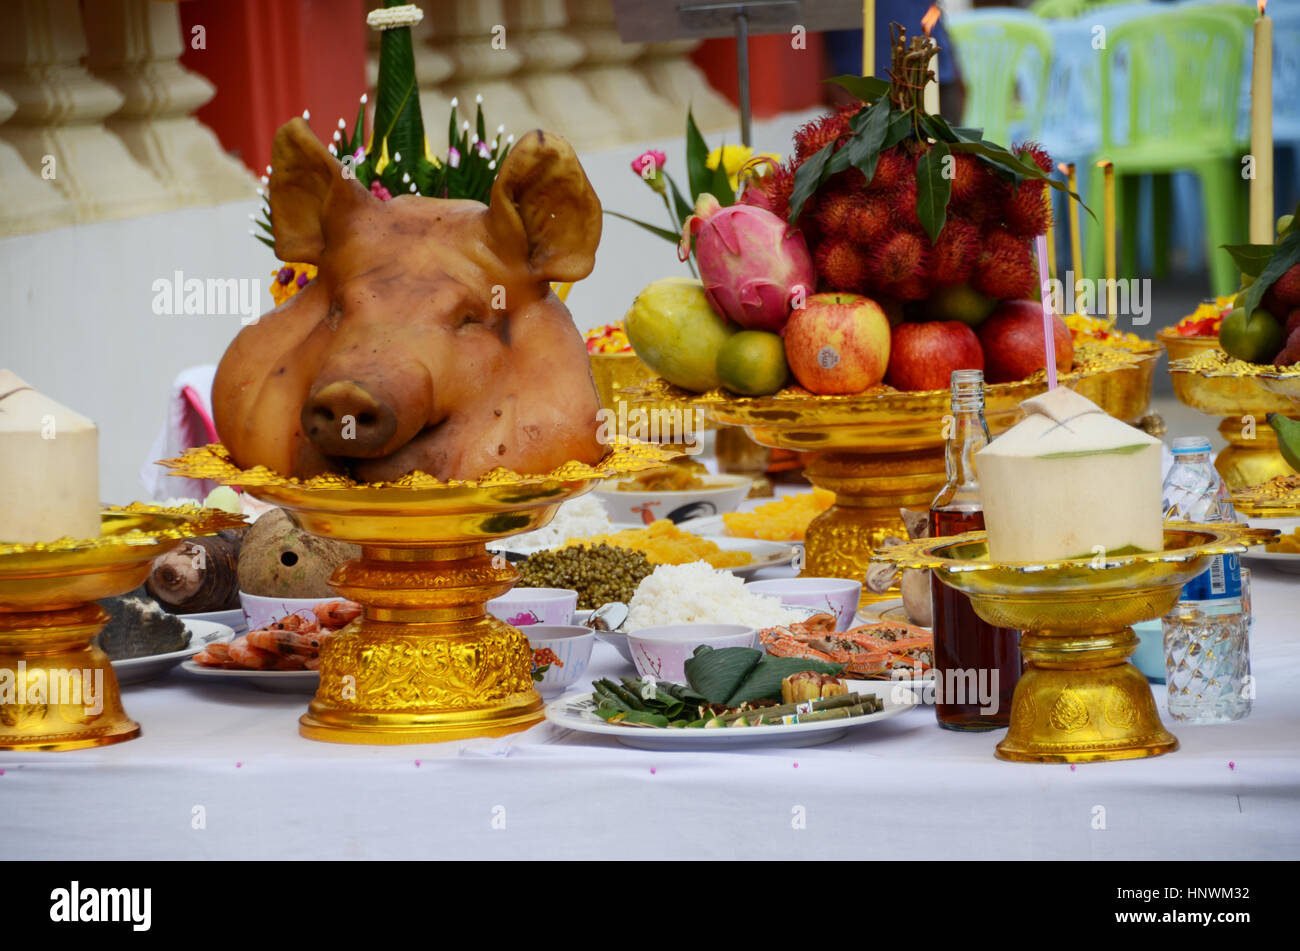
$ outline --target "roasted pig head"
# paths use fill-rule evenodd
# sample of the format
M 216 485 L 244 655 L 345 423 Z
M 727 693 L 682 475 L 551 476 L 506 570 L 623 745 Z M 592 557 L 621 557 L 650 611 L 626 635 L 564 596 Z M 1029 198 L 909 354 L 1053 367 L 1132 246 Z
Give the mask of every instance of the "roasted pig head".
M 238 333 L 220 363 L 212 391 L 216 429 L 237 464 L 302 477 L 341 471 L 367 481 L 389 480 L 417 469 L 442 479 L 473 479 L 498 466 L 529 473 L 546 472 L 568 460 L 597 463 L 604 451 L 597 439 L 599 406 L 582 337 L 549 283 L 582 279 L 591 272 L 601 229 L 601 206 L 572 149 L 562 138 L 537 130 L 524 135 L 503 161 L 489 203 L 407 196 L 384 201 L 370 194 L 319 142 L 302 119 L 293 119 L 276 132 L 269 189 L 276 252 L 281 260 L 317 264 L 318 276 L 295 296 Z

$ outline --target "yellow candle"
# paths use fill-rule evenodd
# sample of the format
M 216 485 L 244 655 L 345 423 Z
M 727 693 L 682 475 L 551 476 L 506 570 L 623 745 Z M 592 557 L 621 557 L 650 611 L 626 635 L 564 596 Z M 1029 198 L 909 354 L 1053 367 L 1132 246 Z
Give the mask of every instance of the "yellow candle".
M 1116 209 L 1114 170 L 1112 162 L 1104 160 L 1097 163 L 1103 170 L 1104 178 L 1104 197 L 1102 221 L 1101 225 L 1104 232 L 1104 271 L 1106 294 L 1106 312 L 1109 319 L 1115 318 L 1113 296 L 1117 285 L 1113 283 L 1117 270 L 1117 254 L 1115 229 Z
M 1254 160 L 1254 176 L 1250 184 L 1249 213 L 1249 236 L 1252 244 L 1274 244 L 1273 202 L 1274 198 L 1273 156 L 1273 99 L 1272 90 L 1273 32 L 1272 21 L 1264 13 L 1267 0 L 1257 0 L 1260 14 L 1254 25 L 1254 43 L 1251 91 L 1251 154 Z
M 874 0 L 863 0 L 862 71 L 863 76 L 874 76 L 874 61 L 875 7 Z
M 1078 203 L 1071 199 L 1067 203 L 1071 259 L 1071 263 L 1076 279 L 1084 274 Z M 1076 167 L 1074 163 L 1057 166 L 1067 176 L 1068 188 L 1071 193 L 1078 194 Z
M 1053 206 L 1052 189 L 1045 186 L 1043 190 L 1043 199 L 1046 210 L 1048 222 L 1046 232 L 1047 259 L 1049 277 L 1057 278 L 1057 267 L 1053 215 Z
M 923 108 L 926 113 L 937 116 L 940 112 L 939 65 L 939 52 L 930 61 L 930 68 L 934 71 L 935 78 L 933 82 L 927 82 L 923 90 Z M 928 9 L 921 22 L 925 35 L 929 37 L 934 26 L 938 22 L 940 15 L 940 9 L 936 4 L 932 4 Z

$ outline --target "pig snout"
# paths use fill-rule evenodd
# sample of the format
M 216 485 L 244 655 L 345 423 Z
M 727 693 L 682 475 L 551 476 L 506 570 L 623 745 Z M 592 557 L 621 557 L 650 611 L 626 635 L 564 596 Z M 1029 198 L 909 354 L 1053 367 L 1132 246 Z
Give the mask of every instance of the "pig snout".
M 370 394 L 363 386 L 351 381 L 337 381 L 324 386 L 312 394 L 303 407 L 301 418 L 303 429 L 312 443 L 328 455 L 371 457 L 383 455 L 397 446 L 389 446 L 398 430 L 397 415 L 388 405 Z

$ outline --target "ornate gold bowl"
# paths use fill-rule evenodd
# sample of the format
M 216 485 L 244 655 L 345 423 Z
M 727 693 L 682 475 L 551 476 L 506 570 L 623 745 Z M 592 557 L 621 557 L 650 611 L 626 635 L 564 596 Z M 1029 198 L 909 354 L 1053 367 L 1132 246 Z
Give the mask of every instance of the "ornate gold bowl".
M 899 508 L 927 509 L 945 480 L 944 451 L 950 407 L 950 391 L 902 392 L 883 386 L 862 395 L 817 396 L 796 388 L 762 398 L 736 398 L 722 390 L 693 396 L 656 379 L 641 390 L 652 397 L 662 392 L 676 399 L 691 399 L 719 424 L 744 427 L 758 444 L 810 453 L 805 471 L 812 484 L 836 492 L 836 503 L 810 523 L 805 540 L 805 575 L 863 580 L 874 551 L 890 540 L 907 538 Z M 1002 432 L 1019 420 L 1019 403 L 1046 390 L 1046 375 L 1041 371 L 1024 381 L 985 387 L 985 415 L 992 435 Z M 1073 386 L 1086 377 L 1137 365 L 1137 357 L 1125 351 L 1084 342 L 1076 350 L 1075 368 L 1059 378 L 1063 385 Z M 896 583 L 863 586 L 862 606 L 898 596 Z
M 102 511 L 100 537 L 29 544 L 0 543 L 0 750 L 66 750 L 105 745 L 139 736 L 140 726 L 125 714 L 111 661 L 91 641 L 109 619 L 96 600 L 130 592 L 147 578 L 152 560 L 175 547 L 184 539 L 242 525 L 243 517 L 199 507 L 166 508 L 138 503 Z
M 1150 342 L 1140 349 L 1126 350 L 1136 358 L 1134 365 L 1121 367 L 1108 372 L 1098 372 L 1080 379 L 1074 388 L 1080 394 L 1091 400 L 1112 416 L 1132 425 L 1163 432 L 1163 422 L 1150 418 L 1150 401 L 1156 366 L 1165 348 L 1161 342 Z
M 1275 432 L 1264 422 L 1268 413 L 1275 412 L 1294 417 L 1300 412 L 1296 402 L 1300 395 L 1299 371 L 1280 371 L 1270 366 L 1252 364 L 1229 357 L 1218 345 L 1216 338 L 1183 338 L 1163 330 L 1159 336 L 1162 340 L 1177 339 L 1178 343 L 1169 342 L 1170 370 L 1175 395 L 1182 403 L 1209 415 L 1224 417 L 1217 428 L 1229 446 L 1216 457 L 1216 466 L 1230 490 L 1235 491 L 1293 471 L 1279 453 Z M 1287 395 L 1292 389 L 1298 394 L 1294 397 Z
M 1154 756 L 1177 749 L 1177 741 L 1161 724 L 1148 682 L 1128 660 L 1139 643 L 1130 625 L 1164 616 L 1175 606 L 1184 584 L 1208 567 L 1211 555 L 1240 552 L 1274 538 L 1278 532 L 1222 523 L 1211 525 L 1183 524 L 1165 529 L 1164 551 L 1098 558 L 1031 563 L 989 562 L 985 532 L 973 532 L 949 538 L 916 540 L 878 552 L 874 559 L 902 568 L 933 569 L 942 581 L 968 595 L 976 613 L 991 625 L 1022 630 L 1020 648 L 1027 665 L 1014 691 L 1009 732 L 996 749 L 998 758 L 1034 762 L 1081 762 Z
M 362 556 L 337 568 L 329 583 L 342 596 L 362 604 L 364 614 L 322 647 L 320 688 L 300 722 L 300 733 L 308 738 L 349 743 L 400 744 L 498 735 L 530 727 L 542 718 L 542 702 L 531 679 L 531 649 L 522 631 L 486 614 L 486 602 L 511 590 L 519 573 L 504 557 L 488 555 L 486 543 L 546 525 L 562 502 L 585 493 L 600 480 L 659 466 L 674 454 L 650 445 L 619 445 L 596 467 L 571 462 L 545 475 L 522 475 L 498 469 L 473 482 L 443 482 L 418 472 L 391 483 L 357 484 L 336 475 L 298 481 L 262 469 L 240 470 L 221 446 L 210 446 L 164 462 L 180 475 L 243 486 L 256 497 L 283 507 L 305 531 L 362 546 Z
M 1246 488 L 1233 493 L 1234 508 L 1239 515 L 1263 519 L 1300 517 L 1300 472 L 1284 476 L 1277 476 L 1264 483 Z

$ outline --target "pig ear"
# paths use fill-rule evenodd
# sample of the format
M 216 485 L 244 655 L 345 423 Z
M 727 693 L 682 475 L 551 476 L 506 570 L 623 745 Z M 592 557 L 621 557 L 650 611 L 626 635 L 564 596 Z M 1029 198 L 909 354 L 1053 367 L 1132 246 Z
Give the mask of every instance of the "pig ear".
M 564 139 L 537 129 L 523 136 L 505 158 L 491 192 L 488 226 L 502 248 L 520 247 L 526 253 L 529 267 L 540 279 L 552 281 L 575 281 L 587 276 L 592 270 L 602 224 L 600 203 L 572 148 Z
M 325 241 L 324 235 L 326 211 L 338 205 L 364 202 L 371 197 L 356 179 L 343 178 L 341 163 L 331 155 L 315 136 L 302 118 L 294 118 L 278 129 L 273 141 L 269 194 L 276 255 L 283 261 L 319 264 Z

